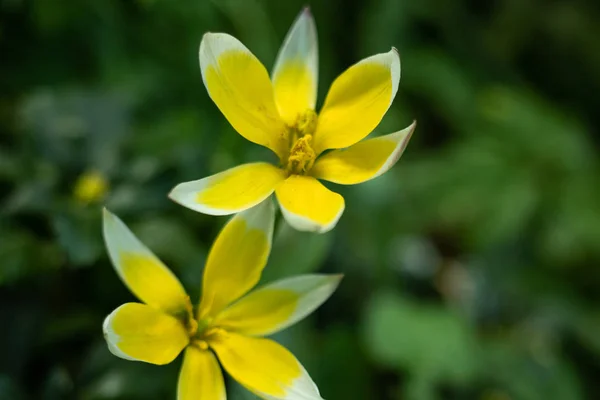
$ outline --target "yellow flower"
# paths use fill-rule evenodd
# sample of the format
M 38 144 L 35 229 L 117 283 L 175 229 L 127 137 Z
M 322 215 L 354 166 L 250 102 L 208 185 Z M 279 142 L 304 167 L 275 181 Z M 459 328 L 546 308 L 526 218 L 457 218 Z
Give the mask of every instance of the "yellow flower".
M 107 193 L 109 185 L 104 175 L 97 171 L 91 170 L 81 175 L 77 180 L 74 187 L 73 192 L 74 197 L 79 201 L 85 203 L 92 203 L 101 200 Z
M 162 365 L 172 362 L 185 348 L 185 355 L 179 378 L 177 396 L 178 400 L 226 400 L 224 381 L 219 363 L 228 373 L 250 391 L 267 399 L 321 399 L 318 389 L 298 360 L 282 346 L 271 340 L 261 337 L 281 330 L 303 318 L 323 303 L 336 288 L 341 277 L 337 275 L 305 275 L 281 280 L 248 293 L 257 284 L 270 252 L 274 218 L 273 202 L 267 201 L 235 216 L 222 230 L 209 253 L 204 271 L 201 302 L 195 311 L 182 285 L 172 272 L 149 250 L 140 242 L 118 217 L 104 210 L 104 235 L 109 254 L 115 268 L 124 283 L 142 303 L 127 303 L 119 307 L 106 318 L 103 325 L 104 334 L 110 351 L 121 358 Z
M 199 58 L 203 80 L 211 98 L 238 133 L 250 141 L 266 147 L 276 153 L 280 161 L 278 166 L 261 162 L 242 165 L 200 180 L 178 184 L 169 195 L 173 200 L 193 210 L 212 215 L 224 215 L 236 213 L 252 207 L 275 193 L 284 216 L 290 225 L 300 230 L 326 232 L 335 226 L 345 207 L 343 197 L 327 189 L 316 179 L 321 179 L 344 185 L 361 183 L 381 175 L 394 165 L 404 150 L 415 127 L 415 123 L 401 131 L 361 142 L 380 122 L 396 95 L 400 78 L 400 60 L 396 50 L 368 57 L 349 68 L 334 81 L 319 114 L 315 113 L 318 56 L 316 28 L 310 12 L 306 8 L 293 24 L 279 52 L 271 78 L 259 60 L 237 39 L 224 33 L 206 33 L 200 45 Z

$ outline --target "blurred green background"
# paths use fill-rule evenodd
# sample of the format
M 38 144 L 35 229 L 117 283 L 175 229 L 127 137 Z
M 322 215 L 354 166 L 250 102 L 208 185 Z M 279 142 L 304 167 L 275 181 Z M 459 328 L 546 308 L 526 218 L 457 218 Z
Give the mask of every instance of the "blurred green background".
M 600 2 L 582 0 L 330 0 L 310 4 L 317 23 L 320 51 L 320 105 L 333 78 L 359 59 L 397 46 L 403 63 L 399 94 L 375 135 L 397 131 L 417 118 L 419 124 L 403 158 L 392 171 L 374 181 L 351 187 L 328 185 L 346 196 L 346 211 L 335 231 L 325 235 L 298 234 L 281 224 L 264 281 L 311 271 L 346 273 L 342 286 L 320 310 L 300 324 L 276 336 L 301 359 L 327 399 L 391 399 L 571 400 L 600 398 L 600 173 L 599 161 L 600 91 Z M 282 39 L 304 2 L 276 0 L 64 0 L 0 0 L 0 399 L 174 399 L 179 362 L 160 367 L 121 360 L 109 354 L 100 331 L 103 318 L 117 306 L 133 299 L 110 266 L 101 238 L 101 208 L 104 204 L 121 217 L 175 272 L 196 299 L 207 250 L 226 218 L 201 215 L 171 203 L 165 195 L 176 183 L 200 178 L 246 161 L 265 159 L 269 151 L 243 140 L 210 101 L 201 79 L 196 52 L 204 31 L 225 31 L 241 39 L 270 69 Z M 230 381 L 229 396 L 235 400 L 255 398 Z

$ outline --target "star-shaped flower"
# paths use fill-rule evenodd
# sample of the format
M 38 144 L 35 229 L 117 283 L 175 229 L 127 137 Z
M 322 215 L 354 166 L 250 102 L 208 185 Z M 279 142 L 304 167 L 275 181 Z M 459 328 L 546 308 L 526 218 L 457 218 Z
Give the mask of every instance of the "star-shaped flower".
M 362 141 L 380 122 L 396 95 L 400 78 L 400 60 L 396 49 L 369 57 L 350 67 L 333 82 L 321 111 L 317 114 L 315 110 L 317 92 L 318 68 L 317 36 L 314 20 L 306 8 L 293 24 L 279 52 L 271 78 L 262 64 L 240 41 L 225 33 L 206 33 L 202 39 L 199 55 L 203 81 L 212 99 L 237 132 L 247 139 L 272 150 L 280 158 L 277 166 L 262 162 L 245 164 L 200 180 L 178 184 L 169 195 L 173 200 L 193 210 L 212 215 L 225 215 L 240 212 L 261 202 L 275 192 L 283 214 L 289 224 L 299 230 L 326 232 L 334 227 L 342 214 L 345 206 L 343 197 L 322 185 L 318 179 L 346 185 L 361 183 L 381 175 L 393 166 L 402 154 L 415 127 L 415 123 L 398 132 Z
M 318 389 L 298 360 L 282 346 L 271 340 L 262 337 L 281 330 L 299 321 L 323 303 L 337 287 L 341 276 L 311 274 L 284 279 L 247 293 L 257 284 L 270 252 L 274 215 L 273 202 L 267 201 L 253 208 L 238 214 L 225 226 L 217 238 L 208 256 L 204 272 L 201 301 L 196 311 L 179 280 L 154 254 L 141 243 L 119 218 L 107 211 L 104 212 L 104 235 L 110 257 L 117 272 L 125 284 L 142 303 L 127 303 L 114 310 L 106 319 L 103 326 L 104 334 L 111 352 L 124 359 L 141 361 L 159 365 L 170 363 L 184 350 L 185 356 L 179 378 L 177 396 L 178 400 L 226 400 L 225 386 L 219 362 L 230 375 L 249 390 L 266 399 L 321 400 Z

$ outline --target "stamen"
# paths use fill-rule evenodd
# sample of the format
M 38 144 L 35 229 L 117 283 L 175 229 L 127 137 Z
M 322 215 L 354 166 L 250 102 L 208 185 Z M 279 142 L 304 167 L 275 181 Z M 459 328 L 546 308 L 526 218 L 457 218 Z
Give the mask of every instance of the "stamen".
M 195 319 L 191 318 L 193 319 L 189 319 L 187 325 L 187 330 L 190 337 L 191 337 L 195 336 L 198 330 L 198 323 Z
M 213 336 L 220 336 L 225 334 L 226 332 L 223 328 L 215 327 L 214 327 L 206 330 L 203 336 L 206 338 Z
M 191 344 L 197 347 L 201 350 L 208 350 L 209 346 L 207 342 L 204 340 L 194 340 Z
M 313 135 L 316 129 L 318 120 L 317 115 L 313 110 L 307 109 L 304 113 L 299 114 L 293 126 L 288 127 L 288 138 L 290 144 L 290 148 L 286 161 L 285 157 L 282 161 L 283 166 L 289 174 L 304 175 L 311 169 L 317 156 L 312 148 L 312 143 Z
M 289 173 L 302 175 L 308 172 L 313 165 L 315 160 L 315 153 L 311 146 L 312 139 L 312 135 L 306 135 L 296 140 L 296 141 L 291 150 L 286 169 Z
M 187 329 L 189 336 L 192 337 L 197 333 L 198 329 L 198 323 L 195 319 L 193 313 L 193 307 L 189 297 L 189 295 L 186 300 L 185 320 L 184 324 Z

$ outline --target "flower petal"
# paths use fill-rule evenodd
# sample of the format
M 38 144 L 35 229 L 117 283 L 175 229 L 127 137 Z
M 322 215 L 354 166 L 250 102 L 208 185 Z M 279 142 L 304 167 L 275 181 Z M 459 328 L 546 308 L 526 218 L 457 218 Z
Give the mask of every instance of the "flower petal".
M 134 295 L 146 304 L 173 315 L 178 315 L 186 312 L 191 306 L 189 299 L 182 285 L 172 272 L 144 245 L 136 237 L 118 217 L 104 209 L 103 216 L 103 229 L 104 237 L 110 258 L 114 267 L 121 279 Z
M 204 319 L 217 314 L 228 305 L 249 291 L 257 283 L 266 264 L 270 251 L 272 239 L 274 220 L 274 207 L 270 199 L 253 208 L 238 214 L 227 223 L 216 239 L 209 253 L 204 272 L 202 297 L 199 309 L 199 319 Z
M 185 356 L 179 376 L 177 395 L 177 400 L 226 400 L 226 393 L 223 376 L 217 360 L 214 354 L 208 350 L 201 350 L 194 346 L 189 346 L 185 352 Z
M 344 200 L 342 196 L 329 190 L 314 178 L 307 176 L 292 175 L 281 184 L 276 190 L 276 195 L 280 205 L 283 215 L 288 223 L 297 230 L 306 231 L 313 231 L 321 233 L 327 232 L 334 227 L 344 211 Z
M 310 172 L 312 176 L 340 184 L 357 184 L 378 177 L 390 169 L 398 160 L 402 154 L 416 126 L 416 121 L 410 126 L 401 131 L 360 142 L 346 149 L 332 151 L 319 158 Z
M 276 60 L 273 72 L 273 83 L 276 103 L 280 114 L 284 121 L 290 126 L 294 124 L 299 114 L 304 112 L 308 109 L 314 110 L 317 96 L 318 68 L 318 48 L 316 28 L 313 18 L 308 8 L 304 8 L 295 21 L 287 34 Z
M 189 342 L 189 337 L 182 323 L 176 318 L 148 305 L 137 303 L 126 303 L 115 310 L 106 318 L 103 324 L 104 335 L 110 351 L 117 356 L 129 360 L 135 360 L 160 365 L 167 364 L 174 360 L 177 356 Z
M 222 33 L 206 33 L 201 41 L 199 55 L 202 78 L 211 98 L 237 132 L 250 141 L 269 148 L 277 154 L 284 154 L 286 142 L 282 134 L 284 130 L 284 124 L 280 117 L 275 104 L 272 84 L 265 68 L 260 62 L 240 41 L 229 35 Z
M 269 339 L 247 337 L 234 333 L 227 332 L 216 336 L 209 344 L 216 353 L 225 370 L 237 381 L 251 391 L 263 398 L 268 399 L 322 400 L 318 390 L 311 378 L 296 358 L 284 347 Z
M 229 331 L 233 331 L 250 336 L 265 336 L 287 328 L 307 316 L 329 298 L 340 282 L 342 275 L 324 275 L 312 274 L 283 279 L 254 291 L 244 297 L 223 311 L 215 320 L 215 324 Z
M 261 202 L 272 194 L 275 189 L 285 178 L 285 171 L 267 163 L 258 162 L 241 165 L 199 180 L 179 184 L 170 192 L 169 197 L 174 201 L 186 207 L 199 212 L 212 215 L 226 215 L 236 213 L 248 209 Z
M 400 59 L 396 50 L 392 48 L 391 52 L 378 54 L 362 60 L 348 69 L 335 80 L 330 89 L 319 117 L 317 128 L 314 138 L 314 149 L 318 154 L 327 149 L 345 148 L 356 143 L 368 135 L 379 123 L 391 104 L 396 94 L 400 78 Z

